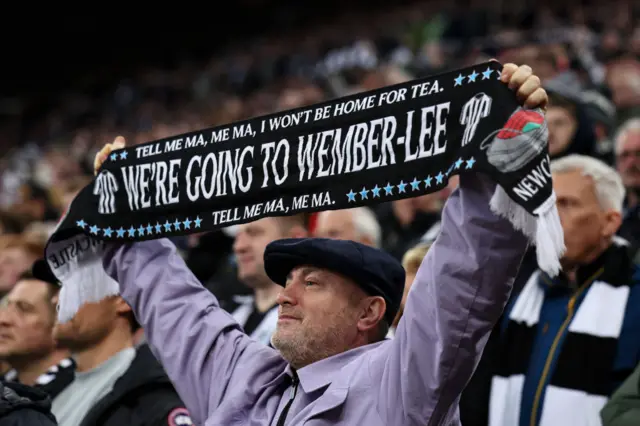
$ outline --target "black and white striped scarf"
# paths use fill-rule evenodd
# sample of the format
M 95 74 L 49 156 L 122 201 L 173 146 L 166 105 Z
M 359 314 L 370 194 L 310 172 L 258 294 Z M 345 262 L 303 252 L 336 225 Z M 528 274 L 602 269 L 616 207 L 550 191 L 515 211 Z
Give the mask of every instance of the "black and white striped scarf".
M 65 358 L 55 365 L 51 367 L 37 378 L 34 387 L 39 388 L 48 394 L 53 399 L 72 382 L 75 376 L 76 362 L 71 358 Z M 12 369 L 7 372 L 1 380 L 7 382 L 19 382 L 18 373 L 15 369 Z
M 583 283 L 569 302 L 565 319 L 546 357 L 557 356 L 553 369 L 548 358 L 544 369 L 548 374 L 546 387 L 539 400 L 543 408 L 536 424 L 540 426 L 573 425 L 599 425 L 599 412 L 606 403 L 610 394 L 619 339 L 627 309 L 627 304 L 633 283 L 632 266 L 624 244 L 619 240 L 601 258 L 583 270 L 579 282 Z M 503 331 L 501 355 L 497 363 L 497 371 L 492 380 L 489 426 L 516 426 L 520 424 L 521 405 L 526 376 L 536 340 L 539 317 L 549 290 L 551 280 L 539 271 L 535 271 L 513 303 L 506 327 Z

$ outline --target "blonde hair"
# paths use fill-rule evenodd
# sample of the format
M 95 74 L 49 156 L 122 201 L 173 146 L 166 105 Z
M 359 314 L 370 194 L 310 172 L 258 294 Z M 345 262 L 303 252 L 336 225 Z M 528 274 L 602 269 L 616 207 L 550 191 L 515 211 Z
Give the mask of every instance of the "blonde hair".
M 407 273 L 414 274 L 417 272 L 423 260 L 431 246 L 431 244 L 426 244 L 422 243 L 413 247 L 406 252 L 403 257 L 402 261 L 402 265 Z

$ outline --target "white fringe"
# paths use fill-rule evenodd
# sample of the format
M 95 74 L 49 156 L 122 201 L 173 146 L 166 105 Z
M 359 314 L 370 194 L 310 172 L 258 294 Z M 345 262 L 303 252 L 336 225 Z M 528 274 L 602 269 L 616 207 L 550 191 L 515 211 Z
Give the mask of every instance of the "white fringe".
M 560 259 L 565 250 L 564 237 L 556 205 L 555 192 L 535 211 L 535 217 L 526 211 L 522 206 L 512 200 L 503 188 L 498 185 L 490 201 L 490 209 L 496 214 L 509 220 L 516 229 L 522 232 L 536 247 L 536 255 L 539 268 L 551 276 L 555 276 L 561 271 Z
M 118 284 L 112 280 L 89 280 L 81 282 L 77 280 L 70 280 L 62 286 L 59 294 L 58 309 L 58 322 L 63 323 L 70 321 L 85 303 L 96 303 L 110 296 L 114 296 L 119 294 Z
M 119 295 L 119 284 L 107 274 L 103 267 L 102 260 L 105 245 L 82 242 L 90 247 L 83 250 L 77 250 L 75 257 L 68 258 L 66 263 L 57 269 L 51 269 L 62 284 L 58 299 L 57 314 L 59 323 L 65 323 L 71 320 L 84 303 L 96 303 L 110 296 Z M 68 240 L 50 244 L 47 248 L 47 258 L 59 250 L 64 250 L 70 244 L 74 244 L 81 240 L 85 240 L 90 237 L 79 235 Z

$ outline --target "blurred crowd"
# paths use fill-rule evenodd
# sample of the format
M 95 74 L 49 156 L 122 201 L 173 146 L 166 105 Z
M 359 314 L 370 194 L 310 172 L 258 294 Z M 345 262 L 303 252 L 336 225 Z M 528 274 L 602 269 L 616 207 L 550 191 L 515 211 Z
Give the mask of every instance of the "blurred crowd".
M 61 425 L 98 424 L 94 405 L 110 395 L 117 406 L 115 381 L 127 375 L 141 375 L 130 366 L 150 359 L 144 343 L 144 335 L 119 299 L 89 307 L 66 329 L 55 324 L 55 279 L 31 272 L 56 222 L 79 190 L 91 181 L 94 154 L 105 144 L 122 134 L 130 145 L 309 104 L 493 59 L 531 66 L 551 96 L 547 116 L 550 134 L 549 148 L 557 178 L 556 189 L 572 273 L 551 281 L 537 270 L 533 250 L 525 260 L 503 323 L 497 325 L 461 406 L 463 425 L 513 425 L 496 413 L 501 386 L 516 374 L 525 378 L 521 397 L 507 403 L 520 405 L 514 420 L 523 425 L 556 424 L 545 415 L 546 406 L 558 410 L 539 389 L 569 388 L 594 396 L 581 424 L 640 425 L 640 412 L 628 413 L 631 408 L 639 410 L 640 308 L 635 265 L 640 259 L 640 5 L 633 1 L 532 1 L 487 2 L 443 1 L 393 8 L 379 15 L 337 16 L 334 22 L 299 33 L 283 33 L 232 46 L 204 61 L 187 61 L 169 69 L 145 69 L 110 86 L 99 80 L 56 97 L 52 108 L 18 135 L 8 129 L 0 129 L 8 148 L 0 163 L 0 293 L 5 297 L 0 314 L 0 357 L 4 362 L 5 379 L 42 387 L 54 399 L 54 413 Z M 438 234 L 440 211 L 457 182 L 455 178 L 439 193 L 363 208 L 284 218 L 269 218 L 223 230 L 173 239 L 192 270 L 253 337 L 268 344 L 275 322 L 275 299 L 280 287 L 270 282 L 263 271 L 262 254 L 267 243 L 282 237 L 311 235 L 359 241 L 386 250 L 402 260 L 407 272 L 407 293 L 421 260 Z M 563 353 L 576 352 L 564 321 L 574 321 L 572 306 L 583 302 L 593 281 L 626 288 L 624 300 L 617 304 L 603 296 L 593 318 L 620 317 L 615 333 L 608 335 L 611 350 L 574 363 L 560 362 Z M 522 344 L 522 336 L 513 332 L 518 301 L 539 280 L 551 282 L 558 291 L 546 291 L 527 358 L 523 371 L 506 367 L 517 363 L 514 346 Z M 166 396 L 158 414 L 188 418 L 179 399 Z M 556 384 L 551 377 L 585 375 L 591 387 L 583 388 L 579 379 Z M 143 381 L 171 387 L 152 367 Z M 573 370 L 564 375 L 548 367 Z M 79 404 L 79 393 L 87 396 L 87 404 Z M 388 333 L 392 337 L 401 312 Z M 566 410 L 582 409 L 567 402 Z

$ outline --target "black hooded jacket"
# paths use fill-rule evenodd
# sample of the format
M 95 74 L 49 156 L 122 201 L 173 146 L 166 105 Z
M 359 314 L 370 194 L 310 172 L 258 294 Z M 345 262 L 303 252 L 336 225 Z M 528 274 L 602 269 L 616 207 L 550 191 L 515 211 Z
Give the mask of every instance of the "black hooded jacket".
M 138 348 L 136 356 L 129 368 L 115 383 L 112 391 L 96 404 L 83 419 L 81 426 L 189 426 L 194 425 L 185 407 L 159 362 L 155 358 L 147 345 L 143 345 Z
M 51 412 L 51 399 L 44 391 L 18 383 L 6 383 L 0 382 L 0 425 L 5 426 L 58 426 L 55 418 Z

